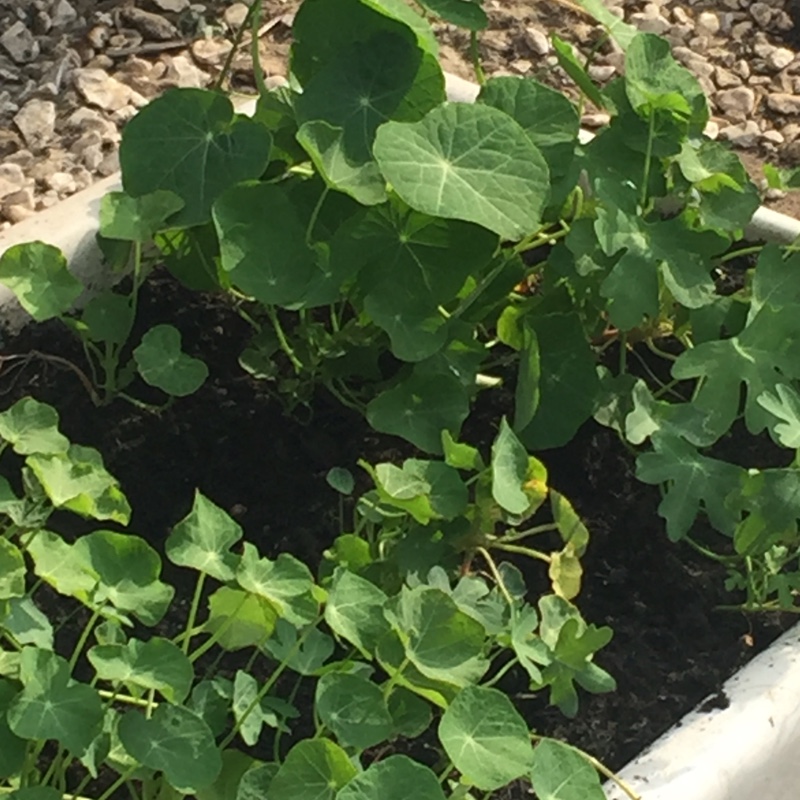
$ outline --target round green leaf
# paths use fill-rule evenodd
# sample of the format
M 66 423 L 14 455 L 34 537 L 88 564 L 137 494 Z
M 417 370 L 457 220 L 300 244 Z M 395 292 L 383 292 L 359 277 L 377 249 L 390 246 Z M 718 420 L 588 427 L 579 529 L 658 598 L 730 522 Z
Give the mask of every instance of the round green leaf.
M 274 763 L 260 764 L 247 771 L 241 778 L 235 798 L 235 800 L 264 800 L 268 795 L 269 787 L 278 769 L 278 764 Z
M 21 455 L 63 453 L 69 449 L 69 440 L 58 431 L 59 416 L 55 409 L 30 397 L 24 397 L 0 414 L 0 438 L 11 444 L 15 452 Z
M 156 233 L 169 227 L 165 221 L 184 206 L 183 200 L 173 192 L 163 189 L 138 197 L 133 197 L 123 192 L 110 192 L 101 199 L 100 212 L 100 234 L 107 238 L 144 243 L 152 239 Z
M 390 629 L 383 613 L 387 600 L 386 594 L 371 582 L 347 570 L 337 568 L 325 607 L 325 620 L 334 632 L 351 643 L 367 656 L 372 656 L 379 639 Z
M 535 146 L 539 148 L 549 167 L 551 174 L 561 176 L 566 173 L 573 158 L 580 126 L 580 118 L 576 108 L 567 96 L 535 80 L 505 76 L 490 79 L 481 89 L 478 102 L 501 110 L 518 122 L 526 132 Z
M 326 482 L 336 491 L 346 496 L 352 494 L 355 485 L 354 478 L 351 472 L 345 468 L 339 467 L 332 467 L 326 475 Z
M 339 789 L 345 786 L 358 772 L 345 751 L 333 742 L 326 739 L 307 739 L 299 743 L 292 748 L 269 786 L 267 800 L 333 800 Z
M 413 589 L 403 588 L 400 594 L 392 599 L 385 613 L 395 630 L 401 634 L 408 660 L 426 677 L 461 687 L 467 686 L 480 680 L 489 664 L 482 658 L 485 634 L 485 630 L 482 624 L 459 609 L 454 600 L 444 592 L 427 586 L 419 586 Z
M 0 257 L 0 282 L 13 292 L 23 308 L 35 321 L 40 322 L 63 315 L 68 312 L 85 287 L 68 271 L 66 259 L 59 249 L 39 241 L 10 246 Z
M 342 130 L 342 150 L 354 163 L 363 164 L 371 160 L 372 143 L 378 126 L 387 120 L 415 121 L 444 100 L 444 73 L 435 61 L 427 57 L 407 30 L 400 33 L 381 31 L 364 40 L 343 48 L 304 87 L 295 104 L 299 122 L 322 120 Z
M 467 393 L 457 377 L 444 374 L 428 376 L 413 374 L 392 388 L 386 391 L 370 402 L 367 408 L 367 418 L 371 426 L 378 431 L 399 436 L 428 452 L 438 454 L 442 452 L 442 431 L 447 430 L 456 437 L 469 412 L 469 401 Z
M 518 240 L 540 228 L 542 210 L 547 204 L 550 180 L 548 167 L 542 155 L 521 126 L 505 113 L 486 106 L 453 103 L 436 108 L 418 123 L 387 122 L 377 132 L 373 151 L 383 174 L 403 200 L 413 208 L 433 216 L 475 222 L 509 240 Z
M 314 252 L 306 245 L 306 223 L 301 222 L 298 210 L 281 186 L 263 183 L 247 183 L 228 190 L 214 205 L 213 215 L 220 242 L 222 268 L 230 274 L 230 279 L 240 290 L 267 305 L 290 305 L 300 301 L 317 269 Z
M 130 533 L 119 533 L 111 531 L 97 531 L 79 538 L 74 546 L 80 559 L 86 563 L 98 581 L 93 600 L 99 604 L 108 603 L 123 612 L 133 614 L 146 625 L 152 626 L 160 621 L 173 597 L 174 589 L 159 580 L 161 569 L 161 561 L 157 552 L 143 539 Z
M 0 600 L 5 600 L 15 597 L 22 597 L 25 593 L 25 584 L 26 568 L 23 554 L 14 543 L 4 538 L 0 538 Z
M 228 582 L 234 578 L 239 557 L 232 553 L 231 548 L 244 536 L 241 527 L 222 509 L 196 490 L 192 509 L 189 514 L 174 527 L 166 540 L 165 549 L 167 556 L 172 563 L 197 570 L 223 582 Z
M 44 650 L 53 650 L 53 630 L 50 622 L 29 597 L 23 598 L 12 598 L 0 613 L 0 620 L 4 629 L 21 645 L 33 645 Z
M 312 594 L 314 583 L 312 574 L 304 564 L 289 554 L 281 552 L 275 561 L 259 557 L 257 548 L 252 543 L 244 543 L 244 550 L 237 572 L 237 581 L 242 588 L 266 601 L 276 610 L 279 615 L 295 625 L 300 626 L 313 622 L 317 618 L 318 604 Z
M 406 688 L 400 686 L 393 689 L 388 701 L 388 708 L 394 724 L 395 734 L 409 738 L 415 738 L 421 735 L 430 725 L 432 716 L 430 705 Z
M 111 344 L 121 345 L 125 343 L 130 332 L 133 322 L 133 311 L 129 297 L 111 291 L 107 291 L 93 297 L 82 311 L 81 321 L 87 328 L 88 336 L 94 341 L 107 342 Z
M 162 772 L 172 787 L 180 792 L 191 794 L 214 783 L 222 768 L 222 759 L 211 731 L 203 720 L 184 707 L 162 704 L 157 707 L 150 720 L 137 711 L 126 713 L 119 722 L 119 737 L 126 751 L 144 766 Z
M 573 748 L 551 739 L 546 739 L 535 747 L 531 779 L 536 795 L 541 800 L 603 800 L 606 796 L 601 786 L 600 780 L 597 772 L 587 759 Z
M 254 121 L 234 114 L 230 99 L 217 92 L 189 88 L 170 90 L 144 107 L 125 127 L 120 148 L 120 160 L 124 189 L 131 197 L 140 197 L 161 190 L 173 191 L 185 204 L 171 221 L 174 226 L 184 227 L 199 225 L 209 219 L 212 203 L 228 188 L 242 181 L 261 177 L 268 163 L 272 140 L 265 127 Z
M 97 585 L 97 578 L 92 573 L 90 566 L 79 550 L 66 542 L 59 535 L 42 529 L 29 543 L 28 551 L 33 560 L 35 574 L 46 582 L 62 595 L 86 598 L 88 594 Z
M 318 682 L 316 692 L 316 709 L 322 722 L 334 733 L 341 744 L 363 750 L 386 740 L 390 737 L 393 731 L 393 721 L 380 688 L 370 681 L 358 675 L 334 672 L 322 676 Z
M 8 725 L 6 711 L 19 691 L 18 687 L 8 680 L 0 679 L 0 780 L 5 780 L 18 773 L 24 762 L 27 747 L 27 743 L 12 732 Z
M 127 644 L 111 644 L 94 646 L 86 655 L 101 679 L 129 686 L 136 686 L 160 692 L 170 703 L 180 703 L 188 696 L 194 677 L 194 670 L 187 656 L 171 641 L 157 637 L 144 642 L 132 638 Z
M 337 795 L 337 800 L 444 800 L 445 796 L 435 773 L 427 767 L 422 765 L 403 755 L 392 755 L 369 766 L 367 770 L 353 778 Z
M 462 774 L 462 778 L 484 791 L 496 790 L 527 773 L 534 762 L 528 727 L 507 696 L 499 690 L 484 687 L 472 686 L 462 690 L 444 714 L 439 725 L 439 738 L 448 756 Z
M 205 627 L 208 632 L 217 636 L 217 643 L 224 649 L 233 651 L 262 644 L 273 633 L 278 616 L 274 607 L 252 594 L 224 586 L 209 596 L 209 615 Z
M 181 335 L 174 326 L 161 324 L 152 328 L 143 336 L 140 345 L 132 352 L 141 376 L 145 382 L 171 395 L 180 397 L 192 394 L 203 384 L 208 376 L 208 369 L 204 362 L 183 353 L 181 349 Z
M 71 683 L 69 666 L 64 659 L 49 651 L 36 648 L 24 648 L 21 655 L 20 668 L 20 679 L 23 684 L 23 690 L 12 702 L 7 712 L 8 724 L 15 735 L 23 739 L 46 740 L 56 740 L 75 755 L 81 755 L 101 731 L 104 714 L 103 704 L 97 691 L 86 684 Z
M 421 0 L 421 5 L 451 24 L 473 31 L 485 30 L 488 24 L 488 18 L 481 4 L 481 0 Z
M 343 128 L 333 126 L 322 120 L 313 120 L 303 124 L 298 131 L 297 138 L 312 160 L 319 173 L 330 187 L 346 193 L 363 205 L 372 205 L 384 202 L 387 198 L 385 182 L 372 158 L 360 160 L 349 155 L 345 149 Z
M 239 789 L 244 775 L 259 767 L 260 763 L 250 756 L 238 750 L 230 749 L 222 752 L 222 771 L 213 784 L 197 792 L 195 796 L 196 800 L 233 800 L 239 797 Z

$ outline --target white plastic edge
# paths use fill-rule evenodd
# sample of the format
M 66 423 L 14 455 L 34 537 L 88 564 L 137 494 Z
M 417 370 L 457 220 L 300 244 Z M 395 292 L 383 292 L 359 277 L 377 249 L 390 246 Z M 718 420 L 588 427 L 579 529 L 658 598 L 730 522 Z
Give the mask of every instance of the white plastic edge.
M 729 704 L 727 708 L 693 711 L 620 772 L 619 776 L 644 800 L 798 800 L 800 784 L 800 625 L 796 625 L 730 679 L 723 687 L 723 696 Z M 617 787 L 607 783 L 606 793 L 609 800 L 629 800 L 629 796 Z

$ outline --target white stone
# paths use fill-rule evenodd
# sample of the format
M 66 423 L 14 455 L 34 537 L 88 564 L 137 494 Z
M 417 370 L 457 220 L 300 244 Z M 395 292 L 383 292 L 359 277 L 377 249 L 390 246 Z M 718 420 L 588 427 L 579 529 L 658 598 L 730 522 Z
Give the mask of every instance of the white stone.
M 800 114 L 800 95 L 781 93 L 774 93 L 767 96 L 767 107 L 778 113 L 787 115 Z
M 105 110 L 114 112 L 131 105 L 140 107 L 147 103 L 146 99 L 126 85 L 112 77 L 105 70 L 93 68 L 83 68 L 74 71 L 75 86 L 86 101 Z
M 249 10 L 248 5 L 241 2 L 235 2 L 226 8 L 223 14 L 223 19 L 226 25 L 232 29 L 239 29 L 244 22 Z
M 212 66 L 220 65 L 225 59 L 232 47 L 231 42 L 223 39 L 200 39 L 192 43 L 191 48 L 192 55 L 197 62 L 203 65 Z
M 151 0 L 151 3 L 164 12 L 178 13 L 186 11 L 190 7 L 191 3 L 190 0 Z
M 786 140 L 782 133 L 778 131 L 774 130 L 768 130 L 762 133 L 762 139 L 772 143 L 778 145 L 784 144 Z
M 631 21 L 640 31 L 662 35 L 668 32 L 671 27 L 671 23 L 661 15 L 660 11 L 657 5 L 650 3 L 643 12 L 631 14 Z
M 73 177 L 68 173 L 59 171 L 54 173 L 46 178 L 44 182 L 49 188 L 61 195 L 73 194 L 77 189 L 76 183 Z
M 719 109 L 732 119 L 738 121 L 742 121 L 752 114 L 755 108 L 756 95 L 753 89 L 745 86 L 716 92 L 713 99 Z
M 766 58 L 767 64 L 772 68 L 776 70 L 781 70 L 787 67 L 794 61 L 795 54 L 791 49 L 778 47 L 773 50 Z
M 714 81 L 719 89 L 725 89 L 740 86 L 742 83 L 742 79 L 737 75 L 732 72 L 721 67 L 717 66 L 714 75 Z
M 588 71 L 589 76 L 595 81 L 599 83 L 604 83 L 612 79 L 616 73 L 615 67 L 611 65 L 606 65 L 594 64 L 589 66 Z
M 0 36 L 0 44 L 17 64 L 26 64 L 34 61 L 39 56 L 40 46 L 35 37 L 22 21 L 18 20 Z
M 74 7 L 66 0 L 58 0 L 54 4 L 51 14 L 52 19 L 52 23 L 55 28 L 60 28 L 65 26 L 76 20 L 78 15 Z
M 201 70 L 186 56 L 182 55 L 178 55 L 170 59 L 168 64 L 166 73 L 162 81 L 167 85 L 183 88 L 201 88 L 205 87 L 209 80 L 209 76 Z
M 720 30 L 721 24 L 718 15 L 712 12 L 708 11 L 700 13 L 697 19 L 695 29 L 698 35 L 703 36 L 707 36 L 714 37 Z
M 768 4 L 764 2 L 756 2 L 751 4 L 749 10 L 752 17 L 760 27 L 765 28 L 769 25 L 772 15 L 772 10 Z
M 551 51 L 551 43 L 546 33 L 539 29 L 534 27 L 529 27 L 525 29 L 524 38 L 525 43 L 535 55 L 547 56 Z
M 28 147 L 34 149 L 39 149 L 52 139 L 55 131 L 56 115 L 56 108 L 54 102 L 37 99 L 32 99 L 27 102 L 14 117 L 14 122 Z
M 755 146 L 760 138 L 761 132 L 757 123 L 753 120 L 747 120 L 747 121 L 736 125 L 732 125 L 721 129 L 719 133 L 720 138 L 744 148 L 749 148 Z

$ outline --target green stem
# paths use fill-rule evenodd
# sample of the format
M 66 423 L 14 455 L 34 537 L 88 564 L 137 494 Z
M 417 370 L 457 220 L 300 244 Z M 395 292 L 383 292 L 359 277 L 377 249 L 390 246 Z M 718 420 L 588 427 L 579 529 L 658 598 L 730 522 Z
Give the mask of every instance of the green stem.
M 303 371 L 303 364 L 296 355 L 287 338 L 281 325 L 274 307 L 270 305 L 265 305 L 264 307 L 277 336 L 281 348 L 292 364 L 297 374 Z
M 530 528 L 523 531 L 518 531 L 513 533 L 505 534 L 496 540 L 497 543 L 508 543 L 518 541 L 526 537 L 557 530 L 559 526 L 555 523 L 547 523 Z
M 483 86 L 487 80 L 481 63 L 478 42 L 477 31 L 470 31 L 470 55 L 474 72 L 475 70 L 476 79 L 479 85 Z
M 241 45 L 245 32 L 250 26 L 251 20 L 256 13 L 256 6 L 260 11 L 261 0 L 252 0 L 246 16 L 236 32 L 231 49 L 227 55 L 220 74 L 214 84 L 213 90 L 218 92 L 222 90 L 224 82 L 230 73 L 233 61 L 237 51 Z
M 677 361 L 678 357 L 661 349 L 657 347 L 651 339 L 644 340 L 646 345 L 651 352 L 660 357 L 670 361 Z
M 649 117 L 648 139 L 646 148 L 645 161 L 643 175 L 643 182 L 641 192 L 640 203 L 643 208 L 646 204 L 648 195 L 648 188 L 651 165 L 653 145 L 655 129 L 655 115 L 652 108 Z
M 120 775 L 117 780 L 102 793 L 96 800 L 109 800 L 122 786 L 126 784 L 139 768 L 139 764 L 136 764 Z
M 687 535 L 683 540 L 691 547 L 699 553 L 706 557 L 719 563 L 728 566 L 739 564 L 740 559 L 735 556 L 724 556 L 713 551 L 700 544 Z
M 509 660 L 497 673 L 494 677 L 489 680 L 482 683 L 481 687 L 491 687 L 501 680 L 515 665 L 519 663 L 519 660 L 516 656 Z
M 324 202 L 331 188 L 326 185 L 317 201 L 310 217 L 306 232 L 306 243 L 308 247 L 312 247 L 312 240 L 313 232 L 315 227 Z
M 406 657 L 385 683 L 383 689 L 383 697 L 385 701 L 387 701 L 405 669 L 407 668 L 410 663 L 409 657 Z
M 719 257 L 717 260 L 722 263 L 732 260 L 739 257 L 760 253 L 763 249 L 763 245 L 758 245 L 756 246 L 751 246 L 736 250 Z
M 241 726 L 269 692 L 282 674 L 288 667 L 288 662 L 300 649 L 311 631 L 316 629 L 317 624 L 322 620 L 321 616 L 300 634 L 282 662 L 276 668 L 270 677 L 262 686 L 256 695 L 219 746 L 220 751 L 224 751 L 231 743 L 238 733 Z
M 497 265 L 486 274 L 472 291 L 459 305 L 452 313 L 451 319 L 455 320 L 460 318 L 480 297 L 501 273 L 507 264 L 509 259 L 502 258 Z
M 94 609 L 88 622 L 84 628 L 76 644 L 69 662 L 69 668 L 71 673 L 73 671 L 100 615 L 99 610 Z
M 239 612 L 247 601 L 248 595 L 244 594 L 242 599 L 233 612 L 226 618 L 206 641 L 192 652 L 189 656 L 190 661 L 194 663 L 216 644 L 224 633 L 229 629 L 236 619 Z
M 191 647 L 192 632 L 195 626 L 203 591 L 206 576 L 204 572 L 199 572 L 191 603 L 183 640 L 182 647 L 184 654 L 188 655 L 190 651 Z
M 264 96 L 268 94 L 268 89 L 265 82 L 260 57 L 260 53 L 258 33 L 261 26 L 262 5 L 261 0 L 254 0 L 255 13 L 253 14 L 251 22 L 251 55 L 256 85 L 260 96 Z
M 619 375 L 624 375 L 627 371 L 627 347 L 628 337 L 627 333 L 622 333 L 619 338 L 620 353 L 619 354 Z
M 492 544 L 493 548 L 508 552 L 524 555 L 547 563 L 551 563 L 551 557 L 539 551 L 527 547 L 516 545 L 497 542 Z

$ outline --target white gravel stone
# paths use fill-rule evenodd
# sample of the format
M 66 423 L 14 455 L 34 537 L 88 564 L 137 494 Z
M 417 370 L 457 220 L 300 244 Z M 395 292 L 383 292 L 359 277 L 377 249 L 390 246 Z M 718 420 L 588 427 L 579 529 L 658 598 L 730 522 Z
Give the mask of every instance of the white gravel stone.
M 790 65 L 795 60 L 795 53 L 787 48 L 777 47 L 766 58 L 767 63 L 773 70 L 782 70 Z
M 699 14 L 696 21 L 695 30 L 699 36 L 707 36 L 712 37 L 719 33 L 721 25 L 719 17 L 715 12 L 707 11 Z
M 56 108 L 54 102 L 37 99 L 32 99 L 27 102 L 14 117 L 14 122 L 28 147 L 35 150 L 40 149 L 51 140 L 55 132 L 56 114 Z
M 760 27 L 765 28 L 768 26 L 772 17 L 772 9 L 766 2 L 755 2 L 750 5 L 749 10 L 751 15 L 755 21 Z
M 766 101 L 768 108 L 780 114 L 791 115 L 800 114 L 800 95 L 783 93 L 774 93 L 767 96 Z
M 720 91 L 715 94 L 713 99 L 719 109 L 725 113 L 728 117 L 737 121 L 742 121 L 752 114 L 755 108 L 756 96 L 752 88 L 743 86 L 736 88 Z
M 74 76 L 75 86 L 87 102 L 107 111 L 118 111 L 130 105 L 140 107 L 146 104 L 147 100 L 128 86 L 109 75 L 105 70 L 94 68 L 83 68 L 75 71 Z
M 0 43 L 16 64 L 27 64 L 36 60 L 40 53 L 40 46 L 35 37 L 20 19 L 18 20 L 0 36 Z
M 552 49 L 550 41 L 546 33 L 539 29 L 534 27 L 529 27 L 525 29 L 524 38 L 525 43 L 535 55 L 544 56 L 549 54 Z
M 719 138 L 730 142 L 735 145 L 745 148 L 750 148 L 756 145 L 761 135 L 760 129 L 757 123 L 753 120 L 747 120 L 746 122 L 722 128 L 719 133 Z

